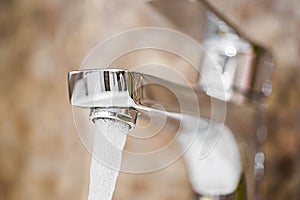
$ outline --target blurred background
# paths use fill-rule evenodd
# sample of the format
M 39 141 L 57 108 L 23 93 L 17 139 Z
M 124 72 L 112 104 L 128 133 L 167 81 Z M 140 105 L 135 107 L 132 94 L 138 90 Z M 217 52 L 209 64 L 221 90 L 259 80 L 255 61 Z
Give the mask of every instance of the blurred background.
M 68 71 L 77 69 L 88 52 L 97 44 L 112 35 L 129 29 L 146 26 L 164 25 L 173 26 L 150 6 L 141 0 L 63 0 L 0 0 L 0 144 L 0 200 L 50 199 L 81 200 L 87 199 L 90 156 L 81 144 L 74 125 L 71 106 L 68 101 L 67 78 Z M 255 41 L 268 48 L 273 55 L 276 63 L 272 94 L 268 100 L 267 112 L 268 134 L 264 148 L 267 154 L 266 177 L 263 186 L 264 195 L 268 200 L 284 199 L 295 200 L 300 198 L 300 143 L 300 104 L 300 0 L 209 0 Z M 151 174 L 135 175 L 121 174 L 118 181 L 114 199 L 174 200 L 191 199 L 192 191 L 188 180 L 184 162 L 179 160 L 171 166 L 165 169 Z M 197 22 L 197 18 L 185 26 L 191 35 L 196 35 L 197 31 L 192 28 Z M 175 15 L 180 11 L 174 10 Z

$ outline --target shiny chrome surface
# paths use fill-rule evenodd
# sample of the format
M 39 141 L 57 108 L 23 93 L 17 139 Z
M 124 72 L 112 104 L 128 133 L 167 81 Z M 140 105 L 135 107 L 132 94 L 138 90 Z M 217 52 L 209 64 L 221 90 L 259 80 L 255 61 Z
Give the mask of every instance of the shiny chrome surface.
M 95 108 L 91 108 L 90 113 L 90 119 L 93 123 L 94 121 L 100 118 L 105 118 L 112 119 L 116 120 L 121 121 L 129 125 L 129 129 L 133 129 L 135 127 L 138 113 L 135 109 L 129 108 L 118 108 L 120 107 L 114 108 L 104 108 L 99 107 Z
M 150 1 L 149 3 L 172 22 L 177 25 L 178 30 L 194 38 L 204 46 L 205 52 L 199 52 L 199 56 L 202 61 L 199 65 L 199 85 L 207 92 L 207 88 L 219 83 L 215 80 L 216 73 L 220 77 L 225 90 L 225 97 L 222 90 L 221 94 L 215 93 L 209 95 L 224 101 L 229 101 L 241 104 L 249 100 L 259 100 L 268 95 L 271 89 L 270 78 L 273 68 L 273 60 L 271 54 L 262 47 L 254 42 L 247 33 L 240 30 L 222 13 L 206 0 L 188 0 L 184 1 L 180 0 L 165 0 L 161 1 Z M 196 20 L 197 18 L 197 24 L 188 22 Z M 182 13 L 171 13 L 174 11 L 182 11 Z M 193 31 L 198 29 L 198 32 Z
M 104 69 L 102 70 L 88 70 L 74 71 L 70 72 L 68 77 L 69 81 L 69 87 L 70 101 L 73 106 L 88 108 L 133 108 L 137 110 L 144 111 L 155 110 L 159 112 L 165 112 L 171 116 L 175 117 L 176 114 L 186 114 L 201 117 L 207 119 L 213 118 L 216 121 L 222 121 L 224 116 L 213 115 L 212 110 L 217 110 L 222 111 L 225 102 L 213 98 L 209 96 L 204 92 L 198 89 L 194 89 L 187 87 L 149 75 L 126 70 L 108 69 Z M 154 106 L 158 104 L 161 105 L 160 107 Z
M 111 118 L 121 120 L 125 111 L 126 118 L 125 122 L 130 123 L 132 128 L 135 123 L 137 113 L 128 114 L 128 110 L 133 109 L 142 115 L 145 112 L 162 112 L 172 118 L 188 123 L 190 119 L 184 116 L 190 116 L 199 117 L 204 120 L 224 123 L 231 130 L 239 145 L 242 155 L 253 155 L 244 157 L 242 161 L 245 169 L 245 175 L 249 187 L 247 191 L 252 194 L 251 186 L 253 182 L 254 157 L 253 153 L 255 148 L 253 141 L 253 136 L 255 132 L 255 119 L 257 118 L 256 103 L 246 103 L 250 101 L 244 101 L 243 105 L 236 104 L 232 101 L 225 102 L 212 97 L 208 95 L 202 90 L 198 88 L 194 89 L 171 82 L 157 77 L 127 70 L 109 69 L 83 70 L 70 72 L 68 77 L 69 81 L 70 102 L 74 106 L 91 109 L 90 119 L 93 120 L 97 118 Z
M 206 89 L 205 84 L 211 86 L 215 84 L 214 73 L 212 64 L 215 65 L 215 69 L 221 78 L 222 84 L 224 85 L 225 95 L 224 101 L 232 100 L 238 103 L 242 103 L 246 98 L 258 100 L 269 94 L 265 89 L 268 84 L 269 86 L 269 80 L 273 67 L 273 63 L 270 54 L 262 48 L 253 44 L 241 37 L 230 27 L 223 21 L 218 18 L 213 14 L 209 12 L 207 19 L 203 43 L 206 53 L 203 58 L 202 68 L 201 70 L 203 79 L 200 80 L 200 84 L 205 91 Z M 210 61 L 212 58 L 213 62 Z M 217 98 L 221 97 L 215 96 Z
M 102 117 L 123 120 L 133 128 L 139 113 L 153 111 L 162 112 L 168 116 L 182 120 L 178 115 L 187 115 L 224 123 L 232 132 L 240 148 L 246 182 L 247 199 L 252 199 L 260 192 L 255 191 L 255 162 L 261 161 L 254 155 L 261 152 L 256 141 L 257 126 L 260 113 L 259 108 L 264 98 L 270 94 L 272 87 L 270 79 L 273 66 L 273 61 L 271 56 L 265 49 L 254 42 L 245 34 L 236 28 L 228 19 L 205 0 L 191 1 L 166 0 L 162 1 L 150 1 L 151 5 L 171 20 L 179 29 L 199 30 L 199 32 L 182 32 L 195 37 L 199 43 L 203 44 L 206 51 L 203 55 L 200 51 L 199 54 L 200 58 L 198 80 L 192 88 L 178 84 L 178 80 L 169 81 L 153 76 L 128 70 L 112 69 L 88 69 L 70 72 L 68 77 L 70 101 L 73 106 L 91 109 L 90 120 L 94 120 Z M 182 14 L 189 11 L 188 15 L 199 19 L 198 29 L 191 28 L 181 17 L 180 13 L 174 14 L 173 10 L 182 10 Z M 220 85 L 220 81 L 225 90 L 210 92 L 209 88 Z M 218 81 L 215 77 L 216 73 L 220 77 Z M 263 169 L 263 163 L 259 166 Z

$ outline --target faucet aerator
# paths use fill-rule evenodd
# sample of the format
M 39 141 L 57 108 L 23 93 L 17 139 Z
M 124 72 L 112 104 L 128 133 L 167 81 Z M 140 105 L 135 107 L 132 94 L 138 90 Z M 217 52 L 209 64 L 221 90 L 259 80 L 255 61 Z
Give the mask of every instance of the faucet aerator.
M 96 120 L 101 119 L 110 119 L 124 122 L 124 123 L 128 124 L 129 128 L 129 129 L 133 129 L 135 127 L 137 119 L 138 111 L 133 108 L 110 108 L 92 107 L 94 108 L 90 108 L 90 114 L 89 118 L 94 124 Z

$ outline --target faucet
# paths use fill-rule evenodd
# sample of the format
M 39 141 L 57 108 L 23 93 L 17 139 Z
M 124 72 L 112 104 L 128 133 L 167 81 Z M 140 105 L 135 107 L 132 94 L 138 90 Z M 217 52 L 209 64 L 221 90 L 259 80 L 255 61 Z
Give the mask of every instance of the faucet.
M 209 134 L 214 132 L 221 133 L 225 130 L 229 130 L 237 144 L 241 162 L 244 170 L 245 188 L 245 199 L 261 199 L 259 190 L 264 168 L 264 154 L 261 147 L 261 142 L 263 141 L 264 129 L 263 117 L 264 113 L 264 98 L 269 95 L 271 88 L 270 78 L 273 66 L 272 57 L 264 48 L 256 44 L 240 32 L 216 9 L 206 1 L 189 1 L 193 4 L 201 3 L 205 11 L 205 20 L 203 31 L 202 43 L 206 51 L 206 55 L 202 55 L 200 68 L 197 83 L 189 87 L 180 83 L 176 80 L 170 80 L 137 71 L 125 69 L 85 69 L 72 71 L 68 73 L 69 96 L 71 104 L 76 107 L 89 109 L 89 117 L 92 122 L 100 118 L 107 118 L 121 121 L 129 125 L 130 129 L 134 129 L 137 124 L 138 119 L 152 112 L 164 115 L 185 124 L 191 124 L 193 120 L 199 122 L 213 122 L 208 131 Z M 208 145 L 209 150 L 205 151 L 202 156 L 208 156 L 216 143 Z M 235 199 L 238 197 L 227 195 L 221 199 Z M 154 6 L 160 6 L 158 1 L 153 1 Z M 176 3 L 182 3 L 182 1 L 172 1 Z M 216 75 L 220 77 L 216 80 Z M 238 182 L 235 187 L 238 187 Z

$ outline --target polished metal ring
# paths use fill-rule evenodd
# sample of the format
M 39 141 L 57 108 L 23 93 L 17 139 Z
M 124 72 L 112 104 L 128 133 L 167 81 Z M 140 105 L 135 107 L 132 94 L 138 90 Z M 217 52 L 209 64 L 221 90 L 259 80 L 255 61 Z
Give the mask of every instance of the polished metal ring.
M 129 125 L 129 129 L 133 129 L 135 127 L 137 119 L 138 111 L 133 108 L 113 108 L 115 107 L 110 108 L 104 107 L 106 108 L 96 107 L 93 108 L 91 108 L 91 109 L 89 118 L 94 124 L 97 119 L 111 119 L 121 121 Z

